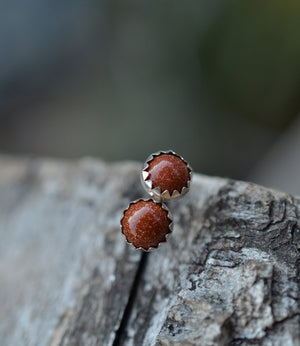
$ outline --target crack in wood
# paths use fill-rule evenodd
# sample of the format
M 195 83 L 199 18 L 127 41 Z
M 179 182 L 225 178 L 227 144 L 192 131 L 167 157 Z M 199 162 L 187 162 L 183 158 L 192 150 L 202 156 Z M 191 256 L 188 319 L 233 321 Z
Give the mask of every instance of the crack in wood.
M 122 340 L 124 337 L 125 332 L 126 334 L 126 328 L 131 315 L 131 313 L 135 300 L 137 296 L 138 288 L 141 281 L 142 275 L 143 275 L 149 253 L 147 252 L 143 252 L 134 280 L 132 285 L 128 299 L 128 301 L 123 314 L 119 327 L 116 332 L 115 337 L 113 344 L 113 346 L 117 346 L 122 345 Z
M 73 163 L 39 160 L 15 160 L 16 173 L 11 179 L 13 168 L 8 167 L 9 161 L 1 159 L 8 171 L 0 174 L 0 185 L 3 189 L 0 198 L 1 261 L 0 266 L 1 285 L 0 290 L 0 344 L 48 345 L 52 340 L 52 346 L 99 345 L 177 345 L 194 344 L 223 346 L 228 345 L 274 344 L 274 340 L 284 345 L 299 341 L 300 263 L 299 199 L 252 184 L 202 176 L 195 173 L 192 189 L 185 199 L 170 207 L 175 217 L 175 229 L 167 244 L 151 254 L 136 252 L 124 243 L 118 227 L 119 219 L 123 208 L 139 191 L 137 180 L 138 165 L 127 163 L 109 165 L 96 160 Z M 24 305 L 18 306 L 15 297 L 22 297 Z M 7 249 L 13 246 L 19 251 L 15 253 Z M 32 172 L 27 171 L 30 162 Z M 22 203 L 16 203 L 19 196 Z

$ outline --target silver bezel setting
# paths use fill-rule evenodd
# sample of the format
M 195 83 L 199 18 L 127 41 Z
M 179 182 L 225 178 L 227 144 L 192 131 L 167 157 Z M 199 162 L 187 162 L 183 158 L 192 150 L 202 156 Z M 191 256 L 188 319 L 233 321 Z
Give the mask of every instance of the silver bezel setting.
M 126 209 L 124 209 L 120 223 L 121 232 L 124 237 L 126 242 L 131 245 L 134 249 L 141 250 L 145 252 L 149 252 L 157 249 L 160 248 L 163 243 L 167 242 L 167 241 L 173 230 L 174 225 L 173 222 L 173 217 L 170 211 L 166 205 L 160 201 L 157 201 L 151 198 L 140 198 L 129 203 Z M 141 247 L 137 247 L 133 244 L 127 240 L 126 236 L 123 232 L 122 221 L 126 212 L 130 207 L 131 205 L 136 203 L 140 201 L 150 201 L 150 200 L 156 203 L 161 205 L 163 209 L 167 211 L 167 216 L 170 221 L 169 228 L 170 232 L 165 235 L 165 241 L 159 243 L 157 247 L 149 247 L 149 249 L 145 249 Z
M 181 198 L 190 190 L 190 186 L 192 178 L 193 171 L 191 167 L 187 161 L 181 156 L 172 150 L 168 150 L 166 151 L 159 151 L 152 154 L 147 158 L 142 168 L 140 176 L 142 184 L 144 188 L 150 195 L 155 201 L 165 202 L 177 200 Z M 152 188 L 152 182 L 149 178 L 149 172 L 147 172 L 148 167 L 150 162 L 156 157 L 163 154 L 170 154 L 175 156 L 181 159 L 186 165 L 188 169 L 189 173 L 189 179 L 187 183 L 187 187 L 183 187 L 180 191 L 174 190 L 172 194 L 167 190 L 163 191 L 162 192 L 160 187 Z

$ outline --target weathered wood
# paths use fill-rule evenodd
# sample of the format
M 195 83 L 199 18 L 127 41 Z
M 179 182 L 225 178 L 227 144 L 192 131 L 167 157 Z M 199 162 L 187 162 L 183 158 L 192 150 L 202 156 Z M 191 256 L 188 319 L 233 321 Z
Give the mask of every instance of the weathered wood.
M 135 188 L 136 165 L 124 164 L 120 173 L 120 165 L 108 165 L 90 160 L 75 162 L 44 161 L 27 159 L 21 160 L 1 158 L 0 165 L 0 309 L 0 345 L 50 345 L 69 344 L 88 345 L 92 344 L 107 345 L 112 344 L 126 306 L 131 288 L 141 256 L 139 252 L 131 251 L 120 236 L 118 226 L 121 209 L 128 199 L 129 187 Z
M 288 195 L 251 184 L 195 174 L 190 193 L 183 200 L 169 204 L 175 220 L 174 231 L 167 244 L 148 254 L 142 254 L 129 247 L 122 238 L 119 229 L 119 221 L 122 210 L 129 201 L 143 196 L 138 177 L 139 165 L 132 163 L 105 164 L 97 160 L 61 161 L 30 159 L 17 159 L 2 157 L 0 163 L 0 345 L 224 345 L 300 345 L 299 281 L 300 257 L 299 199 Z
M 152 345 L 180 345 L 184 344 L 201 345 L 300 345 L 299 320 L 299 273 L 300 265 L 299 256 L 300 242 L 299 219 L 299 200 L 281 193 L 269 190 L 247 183 L 221 180 L 196 176 L 190 195 L 172 208 L 175 216 L 175 230 L 168 245 L 161 251 L 151 254 L 143 276 L 124 339 L 124 343 Z

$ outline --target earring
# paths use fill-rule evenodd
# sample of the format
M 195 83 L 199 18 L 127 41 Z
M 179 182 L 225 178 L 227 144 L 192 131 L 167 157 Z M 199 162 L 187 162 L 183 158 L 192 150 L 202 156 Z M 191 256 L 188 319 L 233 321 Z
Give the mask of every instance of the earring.
M 162 151 L 152 154 L 146 159 L 141 172 L 141 181 L 143 186 L 153 199 L 140 199 L 130 203 L 128 207 L 124 211 L 120 224 L 122 233 L 125 237 L 128 243 L 132 244 L 135 248 L 149 251 L 159 247 L 161 243 L 166 242 L 168 237 L 173 229 L 173 218 L 168 208 L 163 202 L 179 199 L 185 195 L 189 190 L 192 177 L 192 169 L 187 161 L 173 151 Z
M 123 216 L 121 223 L 122 231 L 128 243 L 134 245 L 137 249 L 141 249 L 147 251 L 157 248 L 162 242 L 166 242 L 168 235 L 172 232 L 173 226 L 173 218 L 168 208 L 163 204 L 150 199 L 141 199 L 130 203 L 127 209 L 123 212 Z
M 187 161 L 173 151 L 169 150 L 170 151 L 162 151 L 151 154 L 145 161 L 141 174 L 141 178 L 142 184 L 146 191 L 156 200 L 166 202 L 172 200 L 176 200 L 183 197 L 189 190 L 192 176 L 192 169 Z

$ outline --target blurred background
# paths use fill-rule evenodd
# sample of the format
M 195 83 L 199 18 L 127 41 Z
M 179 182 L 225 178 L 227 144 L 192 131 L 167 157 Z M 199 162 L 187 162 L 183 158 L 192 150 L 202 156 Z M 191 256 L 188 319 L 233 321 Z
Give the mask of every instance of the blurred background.
M 129 159 L 143 161 L 152 152 L 162 149 L 173 149 L 186 158 L 197 172 L 250 180 L 300 195 L 300 28 L 300 0 L 207 0 L 178 2 L 167 0 L 156 1 L 114 0 L 84 1 L 80 0 L 52 1 L 14 0 L 0 2 L 0 149 L 1 153 L 65 157 L 95 156 L 108 161 Z

